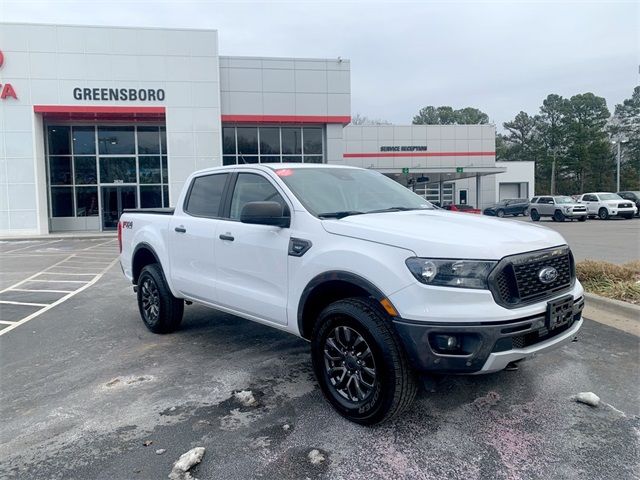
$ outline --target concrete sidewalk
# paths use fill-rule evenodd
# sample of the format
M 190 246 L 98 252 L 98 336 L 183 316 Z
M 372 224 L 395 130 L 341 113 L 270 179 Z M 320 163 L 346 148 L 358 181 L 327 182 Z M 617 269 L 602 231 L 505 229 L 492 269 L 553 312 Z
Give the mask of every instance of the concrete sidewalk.
M 39 235 L 28 235 L 20 236 L 20 235 L 4 237 L 0 237 L 0 241 L 4 242 L 11 241 L 34 241 L 41 240 L 74 239 L 112 238 L 116 238 L 117 234 L 114 230 L 109 232 L 62 232 Z

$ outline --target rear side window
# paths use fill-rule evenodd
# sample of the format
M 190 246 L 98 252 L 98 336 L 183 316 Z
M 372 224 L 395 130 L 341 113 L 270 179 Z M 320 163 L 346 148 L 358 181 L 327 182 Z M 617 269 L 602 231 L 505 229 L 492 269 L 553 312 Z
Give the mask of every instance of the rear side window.
M 184 209 L 188 213 L 195 216 L 212 217 L 221 217 L 221 208 L 222 198 L 228 174 L 225 173 L 196 177 L 193 181 L 186 200 Z
M 533 197 L 530 202 L 531 203 L 536 203 L 538 199 L 538 197 Z
M 249 202 L 262 201 L 275 201 L 282 205 L 285 211 L 287 208 L 285 201 L 270 181 L 260 175 L 247 173 L 240 173 L 236 182 L 232 198 L 230 216 L 231 219 L 238 220 L 243 207 Z

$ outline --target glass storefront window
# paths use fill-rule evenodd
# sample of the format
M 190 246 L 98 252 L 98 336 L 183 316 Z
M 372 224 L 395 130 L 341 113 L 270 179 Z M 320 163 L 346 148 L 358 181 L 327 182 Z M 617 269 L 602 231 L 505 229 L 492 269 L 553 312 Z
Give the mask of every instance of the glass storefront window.
M 76 187 L 76 216 L 98 216 L 98 196 L 97 187 Z
M 296 162 L 315 163 L 324 163 L 324 129 L 320 127 L 302 127 L 258 126 L 254 127 L 244 126 L 226 126 L 222 127 L 223 157 L 223 165 L 228 165 L 250 163 L 256 163 L 254 156 L 258 155 L 257 162 L 262 163 Z M 256 142 L 259 147 L 256 151 Z
M 136 157 L 100 157 L 100 183 L 136 183 Z
M 223 127 L 223 154 L 231 154 L 236 155 L 236 150 L 235 127 Z
M 159 127 L 138 127 L 137 130 L 138 150 L 138 154 L 160 154 L 161 148 L 160 142 Z
M 142 184 L 157 184 L 161 183 L 161 166 L 160 157 L 154 156 L 139 156 L 139 182 Z
M 75 184 L 97 184 L 97 179 L 96 156 L 76 156 L 74 159 L 74 164 Z M 95 146 L 95 139 L 94 144 Z
M 282 154 L 302 154 L 301 143 L 301 128 L 282 128 L 281 132 L 282 138 Z
M 162 206 L 162 186 L 158 185 L 156 186 L 140 186 L 140 208 L 154 208 Z
M 49 157 L 50 181 L 51 185 L 72 185 L 71 157 L 63 157 L 55 156 L 53 157 Z
M 95 138 L 95 127 L 91 126 L 86 127 L 73 127 L 72 131 L 73 151 L 74 155 L 96 155 L 95 147 L 96 143 Z
M 322 142 L 322 128 L 303 128 L 304 148 L 304 152 L 303 152 L 305 156 L 310 154 L 315 155 L 323 153 Z
M 73 187 L 51 187 L 51 217 L 66 217 L 73 216 Z
M 169 199 L 169 192 L 168 187 L 167 185 L 163 185 L 162 190 L 163 188 L 163 207 L 168 207 L 170 206 Z
M 98 144 L 99 154 L 103 155 L 108 154 L 135 154 L 135 137 L 134 133 L 135 127 L 130 127 L 98 127 Z
M 280 153 L 280 135 L 279 128 L 275 127 L 262 127 L 259 129 L 260 141 L 260 155 L 268 155 L 272 154 L 279 155 Z
M 164 183 L 168 183 L 168 160 L 166 155 L 162 157 L 162 182 Z
M 244 155 L 244 156 L 253 154 L 258 155 L 258 129 L 255 127 L 237 127 L 237 143 L 238 155 Z
M 166 132 L 166 128 L 164 127 L 160 127 L 160 133 L 161 153 L 163 154 L 167 154 L 167 145 Z
M 48 140 L 48 155 L 71 155 L 70 127 L 66 126 L 51 126 L 47 128 Z

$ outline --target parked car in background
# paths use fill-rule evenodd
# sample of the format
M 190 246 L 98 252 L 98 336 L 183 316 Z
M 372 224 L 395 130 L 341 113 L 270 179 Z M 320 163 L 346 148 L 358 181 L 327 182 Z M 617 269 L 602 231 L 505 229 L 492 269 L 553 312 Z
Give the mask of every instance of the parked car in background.
M 608 192 L 594 192 L 582 194 L 580 202 L 586 206 L 588 217 L 593 218 L 597 216 L 601 219 L 605 220 L 613 216 L 619 216 L 630 220 L 636 213 L 637 209 L 632 201 L 625 200 L 617 194 Z
M 511 215 L 515 216 L 527 214 L 527 208 L 529 204 L 528 199 L 504 199 L 492 206 L 484 209 L 483 213 L 486 215 L 491 215 L 499 217 L 503 217 L 506 215 Z
M 580 221 L 586 221 L 587 217 L 587 210 L 585 205 L 578 203 L 570 196 L 541 196 L 532 198 L 529 207 L 529 214 L 532 221 L 538 221 L 543 217 L 550 217 L 555 221 L 562 222 L 569 218 L 571 220 L 576 219 Z
M 626 200 L 632 201 L 635 204 L 636 208 L 636 213 L 639 217 L 640 215 L 640 191 L 624 191 L 616 193 L 620 196 L 620 197 Z
M 464 204 L 448 204 L 441 207 L 447 210 L 452 211 L 456 211 L 468 213 L 480 214 L 482 213 L 480 209 L 475 209 L 472 205 Z

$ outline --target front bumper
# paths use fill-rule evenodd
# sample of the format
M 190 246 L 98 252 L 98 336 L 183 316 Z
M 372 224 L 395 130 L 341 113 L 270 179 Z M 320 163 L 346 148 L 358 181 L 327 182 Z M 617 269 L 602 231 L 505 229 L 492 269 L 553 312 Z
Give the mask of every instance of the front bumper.
M 584 307 L 584 298 L 580 297 L 573 302 L 573 316 L 568 323 L 552 331 L 547 330 L 546 312 L 510 321 L 469 323 L 429 323 L 412 321 L 399 318 L 393 320 L 394 326 L 415 369 L 422 372 L 453 373 L 489 373 L 502 370 L 511 362 L 531 357 L 537 354 L 560 346 L 571 341 L 582 325 L 582 311 Z M 461 354 L 451 354 L 439 353 L 434 345 L 434 334 L 452 334 L 467 339 L 468 352 Z
M 578 218 L 585 217 L 587 216 L 587 212 L 586 210 L 584 211 L 575 211 L 563 212 L 564 216 L 568 218 Z

